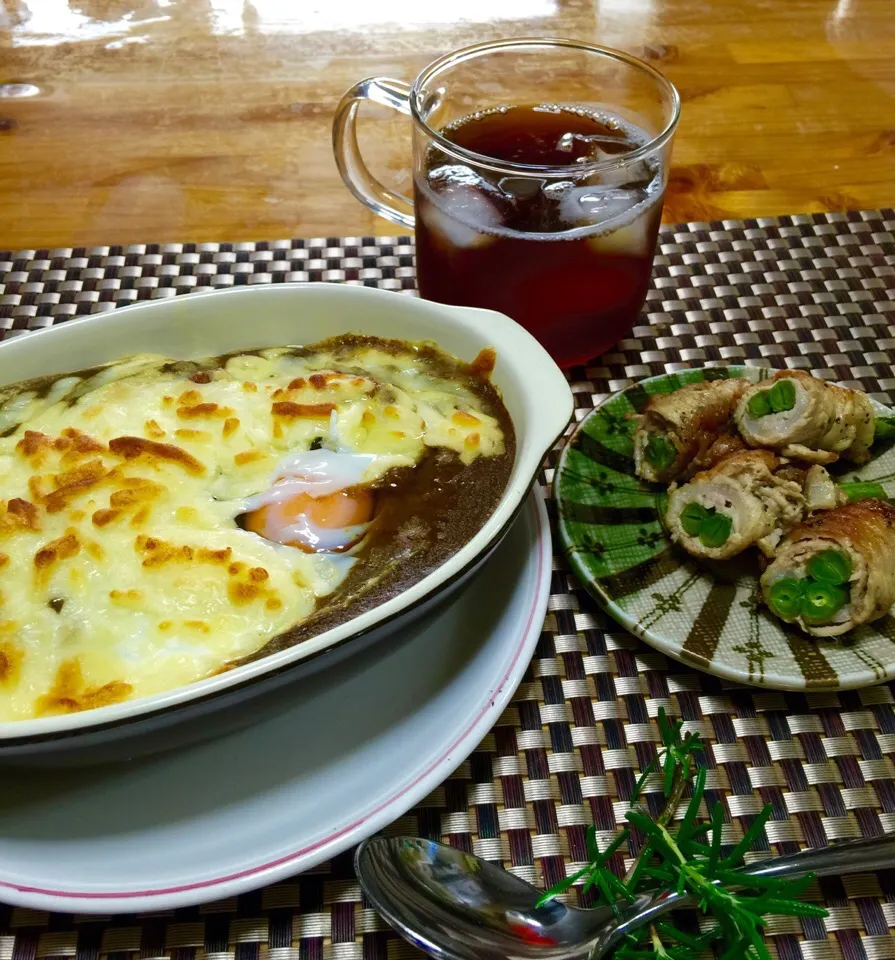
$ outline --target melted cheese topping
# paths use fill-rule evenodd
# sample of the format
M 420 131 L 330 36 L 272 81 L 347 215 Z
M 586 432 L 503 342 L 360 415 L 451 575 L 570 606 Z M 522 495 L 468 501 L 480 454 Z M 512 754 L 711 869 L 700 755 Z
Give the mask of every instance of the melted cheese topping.
M 274 542 L 237 526 L 236 517 L 264 498 L 304 452 L 322 449 L 334 454 L 311 461 L 350 463 L 351 484 L 372 482 L 393 468 L 414 466 L 431 446 L 450 448 L 465 461 L 504 453 L 503 432 L 462 379 L 434 375 L 410 348 L 397 354 L 360 343 L 347 357 L 276 350 L 230 357 L 220 365 L 185 366 L 156 356 L 132 357 L 90 375 L 59 378 L 43 395 L 7 389 L 0 415 L 0 473 L 4 498 L 0 505 L 0 721 L 92 708 L 174 688 L 217 672 L 308 617 L 319 600 L 337 588 L 364 549 L 362 544 L 345 553 L 308 552 Z M 339 490 L 338 476 L 320 489 Z

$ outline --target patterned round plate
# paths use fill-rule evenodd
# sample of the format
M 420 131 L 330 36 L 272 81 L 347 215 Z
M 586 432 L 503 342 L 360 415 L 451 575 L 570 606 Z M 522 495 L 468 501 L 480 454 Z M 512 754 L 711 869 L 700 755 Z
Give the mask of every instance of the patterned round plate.
M 558 534 L 578 577 L 603 608 L 626 629 L 669 656 L 725 679 L 785 690 L 857 688 L 895 678 L 895 617 L 891 614 L 838 640 L 817 640 L 787 628 L 758 603 L 758 560 L 752 551 L 726 562 L 697 561 L 671 542 L 663 523 L 666 495 L 664 488 L 635 477 L 632 437 L 636 422 L 630 416 L 643 410 L 651 394 L 668 393 L 688 383 L 729 377 L 766 378 L 776 371 L 752 367 L 720 367 L 686 371 L 645 379 L 608 398 L 579 424 L 562 453 L 553 482 L 559 515 Z M 839 471 L 838 482 L 877 481 L 887 497 L 895 497 L 895 447 L 890 439 L 875 444 L 873 460 L 856 471 Z M 874 403 L 879 418 L 885 419 L 887 438 L 892 432 L 891 410 Z

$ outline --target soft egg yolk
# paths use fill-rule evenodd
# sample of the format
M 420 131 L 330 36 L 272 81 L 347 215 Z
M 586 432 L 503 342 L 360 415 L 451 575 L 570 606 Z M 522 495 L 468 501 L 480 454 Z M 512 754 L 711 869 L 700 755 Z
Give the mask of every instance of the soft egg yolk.
M 281 503 L 265 505 L 244 515 L 243 522 L 244 528 L 259 535 L 312 553 L 325 549 L 337 552 L 345 550 L 354 545 L 364 533 L 351 536 L 346 528 L 364 525 L 372 520 L 375 507 L 375 494 L 367 486 L 358 486 L 340 490 L 328 495 L 313 497 L 307 493 L 301 493 Z M 330 531 L 345 530 L 345 540 L 334 544 L 317 545 L 276 535 L 278 530 L 284 531 L 298 522 L 303 516 L 309 527 Z

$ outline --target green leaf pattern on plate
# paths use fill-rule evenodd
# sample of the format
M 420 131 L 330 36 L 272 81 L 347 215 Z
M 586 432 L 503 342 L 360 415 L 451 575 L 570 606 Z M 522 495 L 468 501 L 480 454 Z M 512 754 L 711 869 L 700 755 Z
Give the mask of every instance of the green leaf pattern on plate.
M 856 630 L 845 642 L 817 641 L 785 628 L 758 601 L 758 559 L 752 554 L 721 563 L 697 562 L 671 543 L 662 523 L 667 499 L 664 487 L 640 480 L 634 475 L 633 438 L 637 414 L 655 393 L 669 393 L 688 383 L 742 376 L 754 382 L 772 376 L 774 371 L 750 366 L 688 370 L 643 380 L 610 397 L 580 423 L 562 454 L 553 483 L 559 511 L 559 536 L 576 574 L 606 611 L 630 631 L 672 657 L 728 679 L 783 689 L 840 689 L 857 687 L 895 677 L 895 617 Z M 870 463 L 858 470 L 842 469 L 837 479 L 847 483 L 880 483 L 888 498 L 895 494 L 895 417 L 877 404 L 881 420 L 887 424 Z

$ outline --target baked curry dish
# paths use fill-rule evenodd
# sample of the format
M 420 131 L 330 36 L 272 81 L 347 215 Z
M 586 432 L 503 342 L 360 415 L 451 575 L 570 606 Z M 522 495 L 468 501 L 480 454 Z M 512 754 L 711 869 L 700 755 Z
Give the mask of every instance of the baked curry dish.
M 687 385 L 669 394 L 656 394 L 650 398 L 638 423 L 634 436 L 634 456 L 637 475 L 651 482 L 670 482 L 696 469 L 705 468 L 745 445 L 736 435 L 732 417 L 738 401 L 748 384 L 741 379 L 724 379 Z
M 762 597 L 773 614 L 816 637 L 839 637 L 861 624 L 870 623 L 888 613 L 895 600 L 895 507 L 877 499 L 868 499 L 819 514 L 792 530 L 780 545 L 775 558 L 761 577 Z
M 86 710 L 172 689 L 299 642 L 394 597 L 440 565 L 477 533 L 503 497 L 514 459 L 513 424 L 488 376 L 494 364 L 493 350 L 466 364 L 431 346 L 348 335 L 305 347 L 262 350 L 189 363 L 145 354 L 92 370 L 0 389 L 0 569 L 0 721 Z
M 769 380 L 750 386 L 739 399 L 735 416 L 740 434 L 749 446 L 769 448 L 779 451 L 785 456 L 816 463 L 830 463 L 842 458 L 858 464 L 869 461 L 875 430 L 875 417 L 868 398 L 862 392 L 827 383 L 803 371 L 781 371 Z

